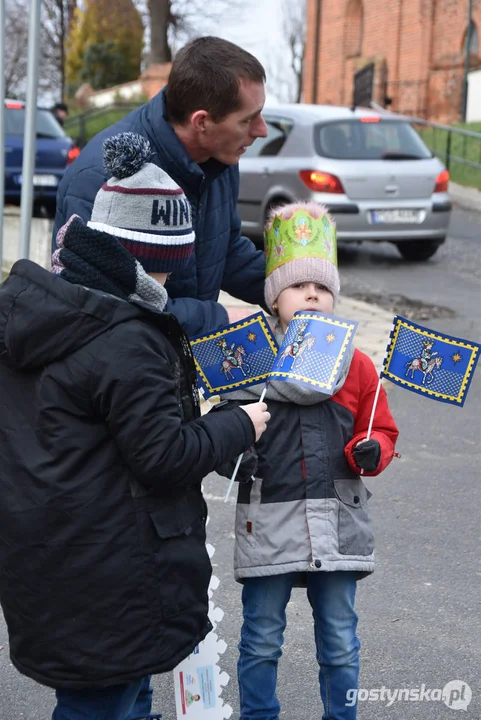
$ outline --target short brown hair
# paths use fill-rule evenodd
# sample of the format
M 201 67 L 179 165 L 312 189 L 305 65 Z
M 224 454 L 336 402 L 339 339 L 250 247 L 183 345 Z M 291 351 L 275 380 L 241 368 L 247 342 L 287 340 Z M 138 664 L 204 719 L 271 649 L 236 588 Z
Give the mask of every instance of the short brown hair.
M 194 39 L 182 48 L 175 56 L 170 73 L 166 92 L 167 118 L 173 124 L 184 124 L 192 113 L 201 109 L 206 110 L 211 115 L 215 122 L 219 122 L 229 114 L 239 109 L 239 88 L 241 79 L 264 83 L 266 78 L 263 66 L 252 54 L 232 43 L 217 37 L 207 36 Z

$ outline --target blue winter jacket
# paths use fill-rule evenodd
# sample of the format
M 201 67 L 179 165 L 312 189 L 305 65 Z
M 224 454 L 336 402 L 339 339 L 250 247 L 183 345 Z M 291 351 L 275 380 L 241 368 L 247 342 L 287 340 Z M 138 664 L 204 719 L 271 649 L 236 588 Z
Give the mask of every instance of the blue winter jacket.
M 96 194 L 105 180 L 102 145 L 105 138 L 121 132 L 129 131 L 141 134 L 150 141 L 154 154 L 151 161 L 163 168 L 183 189 L 192 206 L 194 228 L 196 236 L 195 250 L 185 270 L 175 273 L 169 280 L 166 286 L 170 299 L 166 310 L 174 313 L 189 336 L 219 328 L 228 323 L 227 311 L 217 302 L 220 289 L 249 303 L 264 304 L 265 261 L 263 252 L 257 250 L 251 240 L 241 235 L 241 222 L 236 208 L 239 186 L 239 166 L 228 166 L 212 159 L 201 165 L 194 162 L 166 119 L 165 88 L 151 100 L 93 138 L 69 168 L 60 184 L 57 197 L 57 209 L 53 234 L 53 249 L 57 232 L 74 212 L 88 222 Z

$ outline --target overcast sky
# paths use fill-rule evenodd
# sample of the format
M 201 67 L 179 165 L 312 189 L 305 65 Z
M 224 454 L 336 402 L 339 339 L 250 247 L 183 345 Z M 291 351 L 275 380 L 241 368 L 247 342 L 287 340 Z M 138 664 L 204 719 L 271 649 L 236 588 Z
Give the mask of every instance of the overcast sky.
M 256 56 L 262 63 L 268 72 L 269 65 L 279 60 L 279 42 L 282 37 L 282 0 L 256 0 L 248 10 L 243 18 L 243 23 L 229 24 L 227 19 L 216 31 L 217 35 L 240 45 Z M 273 97 L 269 97 L 270 102 L 275 99 Z
M 227 17 L 218 30 L 218 35 L 241 45 L 257 56 L 261 62 L 266 62 L 269 52 L 269 48 L 281 34 L 282 22 L 282 0 L 259 0 L 247 5 L 248 9 L 243 16 L 243 23 L 230 24 Z
M 221 13 L 221 21 L 214 24 L 209 20 L 203 23 L 196 24 L 196 30 L 201 34 L 212 34 L 229 40 L 243 47 L 256 56 L 265 67 L 267 75 L 271 75 L 271 86 L 275 88 L 269 68 L 278 66 L 282 59 L 282 50 L 280 46 L 283 35 L 283 10 L 286 0 L 238 0 L 236 9 L 232 13 L 226 12 Z M 178 48 L 188 39 L 181 36 L 176 40 Z M 229 3 L 223 0 L 217 6 L 223 8 Z M 216 7 L 216 0 L 210 0 L 211 6 Z M 294 4 L 303 0 L 288 0 Z M 275 97 L 271 95 L 270 100 L 274 101 Z

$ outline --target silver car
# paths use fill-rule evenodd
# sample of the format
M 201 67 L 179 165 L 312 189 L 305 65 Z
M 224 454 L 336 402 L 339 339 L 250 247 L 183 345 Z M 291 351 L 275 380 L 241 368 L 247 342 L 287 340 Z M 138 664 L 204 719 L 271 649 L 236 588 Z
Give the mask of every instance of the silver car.
M 254 238 L 262 235 L 266 214 L 271 205 L 298 200 L 312 200 L 326 205 L 336 221 L 339 242 L 386 241 L 394 243 L 406 260 L 428 260 L 445 240 L 449 224 L 451 204 L 448 192 L 449 172 L 425 145 L 407 119 L 393 114 L 379 114 L 369 109 L 299 104 L 265 107 L 263 115 L 268 127 L 268 137 L 255 140 L 240 159 L 240 188 L 238 206 L 244 233 Z

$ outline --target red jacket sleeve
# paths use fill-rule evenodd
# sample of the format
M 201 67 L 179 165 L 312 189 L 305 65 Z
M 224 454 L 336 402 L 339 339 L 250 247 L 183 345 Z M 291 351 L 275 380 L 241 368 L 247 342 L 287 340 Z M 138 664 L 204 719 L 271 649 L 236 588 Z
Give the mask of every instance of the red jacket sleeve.
M 353 455 L 353 449 L 359 441 L 366 438 L 375 396 L 379 380 L 379 376 L 372 362 L 368 356 L 356 350 L 353 359 L 353 366 L 351 371 L 357 374 L 358 393 L 357 398 L 357 407 L 353 409 L 355 414 L 354 435 L 352 439 L 345 447 L 345 456 L 352 470 L 360 475 L 361 470 L 355 462 Z M 378 440 L 381 450 L 381 456 L 379 465 L 376 471 L 371 473 L 364 471 L 363 475 L 372 476 L 378 475 L 389 465 L 395 453 L 395 445 L 399 432 L 389 409 L 386 392 L 381 385 L 370 438 Z

